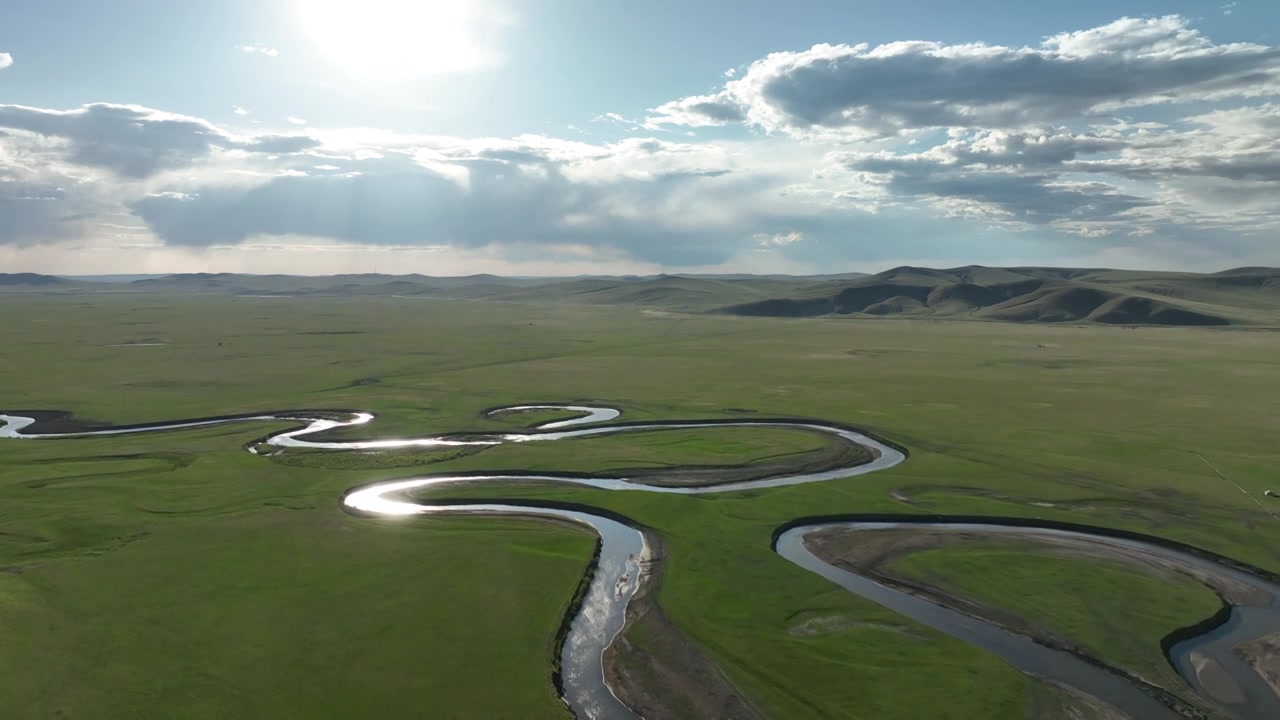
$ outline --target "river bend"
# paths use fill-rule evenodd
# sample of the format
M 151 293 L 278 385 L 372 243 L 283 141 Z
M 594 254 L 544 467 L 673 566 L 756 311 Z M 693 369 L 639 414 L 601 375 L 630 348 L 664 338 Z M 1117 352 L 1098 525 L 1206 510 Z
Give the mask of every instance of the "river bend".
M 776 475 L 762 479 L 703 486 L 655 486 L 627 478 L 479 473 L 426 475 L 359 486 L 342 495 L 342 506 L 351 513 L 388 516 L 447 513 L 498 514 L 550 517 L 591 527 L 601 538 L 599 559 L 560 652 L 563 700 L 577 717 L 610 720 L 638 717 L 618 699 L 604 678 L 603 654 L 624 627 L 627 605 L 646 579 L 645 566 L 651 552 L 642 532 L 623 521 L 580 510 L 508 503 L 442 504 L 417 497 L 420 492 L 471 483 L 561 483 L 617 491 L 706 494 L 786 486 L 855 476 L 893 467 L 907 458 L 900 449 L 849 427 L 809 420 L 743 419 L 609 423 L 621 416 L 615 408 L 584 405 L 545 404 L 509 406 L 487 412 L 491 416 L 528 410 L 559 410 L 574 413 L 572 418 L 542 423 L 523 433 L 469 433 L 375 440 L 338 440 L 322 438 L 333 431 L 368 424 L 375 416 L 368 412 L 290 411 L 52 433 L 38 432 L 37 419 L 19 414 L 0 414 L 0 439 L 44 440 L 178 430 L 249 421 L 297 421 L 304 425 L 268 436 L 262 441 L 274 447 L 336 450 L 425 449 L 550 441 L 618 433 L 739 426 L 803 429 L 829 434 L 867 447 L 874 457 L 869 462 L 815 472 Z M 880 527 L 940 527 L 904 516 L 899 523 L 825 523 L 795 527 L 780 534 L 774 547 L 782 557 L 847 589 L 934 628 L 991 651 L 1025 672 L 1070 686 L 1110 704 L 1138 719 L 1179 716 L 1121 676 L 993 625 L 821 561 L 804 547 L 806 534 L 830 527 L 865 530 Z M 1257 674 L 1229 651 L 1239 642 L 1280 630 L 1280 617 L 1274 602 L 1264 608 L 1235 608 L 1228 623 L 1204 635 L 1185 641 L 1171 649 L 1170 660 L 1194 690 L 1204 693 L 1189 659 L 1195 651 L 1214 657 L 1243 689 L 1244 702 L 1225 705 L 1240 718 L 1280 717 L 1280 701 Z M 1179 559 L 1216 572 L 1231 571 L 1276 599 L 1280 589 L 1259 577 L 1190 554 Z M 983 531 L 1036 533 L 1053 531 L 980 525 Z M 1145 552 L 1175 553 L 1165 546 L 1132 541 Z

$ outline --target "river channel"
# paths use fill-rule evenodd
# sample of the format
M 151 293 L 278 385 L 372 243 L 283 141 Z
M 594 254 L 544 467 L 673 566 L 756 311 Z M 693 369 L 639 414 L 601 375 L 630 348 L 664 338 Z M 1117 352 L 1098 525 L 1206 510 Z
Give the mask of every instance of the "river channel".
M 893 467 L 907 458 L 899 448 L 852 428 L 818 421 L 767 418 L 690 421 L 614 422 L 621 416 L 617 409 L 586 405 L 516 405 L 488 411 L 492 417 L 531 409 L 573 412 L 573 418 L 543 423 L 527 431 L 508 433 L 459 433 L 410 438 L 335 441 L 328 434 L 374 421 L 372 412 L 289 411 L 63 432 L 41 432 L 41 420 L 17 413 L 0 415 L 0 439 L 47 440 L 176 430 L 247 421 L 296 421 L 304 425 L 273 434 L 247 447 L 254 453 L 262 443 L 282 449 L 370 450 L 545 442 L 618 433 L 740 426 L 804 429 L 829 434 L 867 447 L 874 457 L 863 464 L 723 484 L 676 487 L 645 484 L 638 479 L 546 474 L 492 473 L 436 474 L 369 484 L 346 491 L 340 502 L 352 514 L 378 516 L 459 513 L 550 517 L 591 527 L 602 540 L 589 585 L 562 645 L 560 663 L 561 698 L 577 717 L 610 720 L 638 717 L 609 688 L 603 664 L 604 653 L 625 626 L 627 606 L 647 577 L 646 566 L 651 551 L 643 533 L 620 519 L 577 509 L 505 503 L 443 504 L 420 497 L 424 491 L 471 483 L 564 483 L 613 491 L 706 494 L 795 485 L 861 475 Z M 922 522 L 905 515 L 900 522 L 826 522 L 792 527 L 775 538 L 775 550 L 784 558 L 847 589 L 931 627 L 988 650 L 1026 673 L 1075 688 L 1139 719 L 1182 717 L 1128 678 L 1077 657 L 819 559 L 805 547 L 805 536 L 824 529 L 863 531 L 887 528 L 941 527 L 995 533 L 1050 534 L 1063 531 L 1029 527 Z M 1280 631 L 1279 587 L 1254 574 L 1158 543 L 1074 531 L 1074 535 L 1124 551 L 1163 555 L 1195 571 L 1223 576 L 1248 585 L 1271 599 L 1263 605 L 1233 608 L 1226 623 L 1171 647 L 1168 659 L 1191 688 L 1210 702 L 1245 720 L 1280 717 L 1280 700 L 1256 672 L 1231 652 L 1238 643 Z M 1193 659 L 1212 658 L 1240 691 L 1232 698 L 1217 697 L 1202 685 Z

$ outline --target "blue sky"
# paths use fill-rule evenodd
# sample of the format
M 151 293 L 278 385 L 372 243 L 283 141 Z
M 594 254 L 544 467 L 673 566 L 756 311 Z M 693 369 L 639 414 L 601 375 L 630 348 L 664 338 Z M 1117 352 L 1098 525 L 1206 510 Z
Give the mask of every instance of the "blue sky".
M 577 0 L 406 2 L 399 0 L 226 0 L 210 3 L 13 0 L 0 6 L 0 271 L 133 272 L 181 270 L 495 272 L 538 274 L 679 270 L 781 272 L 872 270 L 896 264 L 1057 264 L 1194 269 L 1280 263 L 1280 37 L 1280 5 L 1252 2 L 1005 3 L 899 2 L 700 2 L 594 3 Z

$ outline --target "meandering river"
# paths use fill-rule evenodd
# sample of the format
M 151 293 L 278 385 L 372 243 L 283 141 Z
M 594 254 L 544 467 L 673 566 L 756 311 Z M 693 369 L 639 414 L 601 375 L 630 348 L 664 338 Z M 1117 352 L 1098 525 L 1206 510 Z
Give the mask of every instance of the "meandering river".
M 372 412 L 293 411 L 64 432 L 41 432 L 35 417 L 0 413 L 0 439 L 40 440 L 176 430 L 247 421 L 297 421 L 304 425 L 266 437 L 263 442 L 274 447 L 349 450 L 499 445 L 505 443 L 544 442 L 617 433 L 739 426 L 805 429 L 824 433 L 868 447 L 874 456 L 870 462 L 815 472 L 776 475 L 765 479 L 690 487 L 649 486 L 634 478 L 482 473 L 428 475 L 355 487 L 340 500 L 349 512 L 373 515 L 407 515 L 441 513 L 511 514 L 551 517 L 588 526 L 601 537 L 599 559 L 561 650 L 561 684 L 564 701 L 578 718 L 637 718 L 615 695 L 604 677 L 603 654 L 624 627 L 627 606 L 646 579 L 645 564 L 651 554 L 643 533 L 622 521 L 582 510 L 506 503 L 442 504 L 418 497 L 423 491 L 465 483 L 564 483 L 615 491 L 703 494 L 785 486 L 861 475 L 895 466 L 907 458 L 899 449 L 851 428 L 810 420 L 746 419 L 612 423 L 621 413 L 613 408 L 582 405 L 522 405 L 492 410 L 490 416 L 527 410 L 554 410 L 575 413 L 571 419 L 542 423 L 525 432 L 488 434 L 469 433 L 377 440 L 331 440 L 324 434 L 372 422 Z M 820 560 L 803 545 L 805 536 L 821 529 L 871 530 L 880 527 L 938 527 L 1008 533 L 1051 533 L 1060 531 L 1002 525 L 935 524 L 906 516 L 899 523 L 829 522 L 791 528 L 779 536 L 774 547 L 781 556 L 856 593 L 939 630 L 991 651 L 1025 672 L 1078 689 L 1140 719 L 1180 716 L 1129 680 L 1069 654 L 1040 645 L 997 626 L 881 584 L 869 578 Z M 1075 532 L 1090 541 L 1109 543 L 1113 548 L 1157 554 L 1200 571 L 1228 576 L 1272 598 L 1265 606 L 1234 608 L 1226 625 L 1172 647 L 1169 660 L 1194 690 L 1242 718 L 1280 718 L 1280 700 L 1253 670 L 1230 651 L 1240 642 L 1280 631 L 1279 587 L 1258 576 L 1165 545 Z M 1241 689 L 1238 697 L 1224 700 L 1201 686 L 1194 659 L 1208 657 Z

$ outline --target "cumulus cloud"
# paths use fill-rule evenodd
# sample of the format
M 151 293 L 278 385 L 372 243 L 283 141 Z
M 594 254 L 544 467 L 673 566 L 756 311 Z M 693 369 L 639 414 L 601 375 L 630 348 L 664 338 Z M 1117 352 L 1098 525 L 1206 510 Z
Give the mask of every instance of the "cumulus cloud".
M 468 248 L 566 245 L 612 249 L 643 260 L 696 264 L 722 261 L 745 244 L 763 220 L 741 199 L 767 189 L 758 177 L 736 177 L 730 155 L 722 148 L 637 137 L 598 145 L 531 134 L 511 139 L 380 136 L 376 157 L 357 141 L 358 133 L 331 136 L 315 153 L 330 160 L 323 165 L 289 170 L 238 184 L 196 184 L 177 194 L 153 193 L 128 203 L 129 210 L 147 223 L 156 236 L 171 244 L 198 247 L 241 243 L 258 236 L 311 236 L 372 245 L 445 245 Z
M 299 152 L 319 143 L 304 136 L 266 136 L 243 138 L 234 136 L 201 119 L 136 106 L 96 103 L 68 111 L 51 110 L 17 105 L 0 105 L 0 127 L 62 141 L 66 159 L 80 165 L 108 169 L 120 176 L 130 178 L 145 178 L 164 170 L 184 168 L 220 149 L 254 152 Z
M 314 138 L 306 135 L 286 135 L 264 134 L 241 140 L 233 146 L 251 152 L 273 154 L 291 154 L 300 153 L 316 147 L 320 142 Z
M 808 239 L 804 233 L 793 231 L 785 233 L 763 234 L 757 234 L 754 236 L 760 246 L 765 248 L 780 247 L 794 244 Z
M 173 247 L 233 246 L 262 237 L 314 237 L 356 244 L 470 247 L 560 247 L 568 244 L 657 261 L 712 262 L 724 259 L 771 219 L 751 217 L 768 200 L 742 204 L 742 200 L 767 191 L 771 181 L 738 173 L 732 153 L 720 146 L 635 137 L 601 145 L 532 134 L 509 138 L 455 138 L 362 129 L 236 136 L 204 120 L 140 107 L 99 104 L 68 112 L 17 106 L 0 106 L 0 155 L 0 245 L 58 241 L 120 223 L 108 216 L 133 215 L 150 236 Z
M 651 114 L 645 125 L 677 124 L 695 127 L 721 125 L 746 121 L 746 115 L 743 108 L 725 91 L 714 95 L 694 96 L 669 102 L 649 110 Z
M 651 109 L 646 124 L 697 126 L 741 124 L 820 143 L 858 141 L 882 148 L 832 153 L 853 189 L 839 192 L 797 184 L 792 194 L 851 200 L 870 210 L 926 206 L 947 217 L 966 218 L 1010 231 L 1050 230 L 1088 239 L 1120 233 L 1139 238 L 1154 234 L 1190 236 L 1208 230 L 1250 234 L 1280 230 L 1280 113 L 1274 104 L 1247 104 L 1280 94 L 1280 48 L 1250 43 L 1215 43 L 1179 15 L 1153 18 L 1125 18 L 1094 28 L 1050 35 L 1034 45 L 1016 47 L 912 41 L 866 44 L 817 45 L 802 52 L 776 52 L 747 66 L 712 93 L 675 100 Z M 1128 109 L 1161 106 L 1169 122 L 1134 121 L 1117 116 Z M 1200 115 L 1176 119 L 1177 106 L 1194 104 Z M 887 139 L 910 134 L 909 151 Z
M 232 107 L 233 113 L 240 116 L 244 116 L 250 114 L 250 111 L 243 107 L 239 105 L 233 105 Z
M 928 196 L 939 200 L 939 206 L 949 214 L 1018 223 L 1041 224 L 1057 223 L 1070 231 L 1078 223 L 1092 223 L 1113 219 L 1135 209 L 1156 204 L 1151 200 L 1123 193 L 1115 185 L 1099 182 L 1067 182 L 1050 175 L 990 174 L 969 173 L 936 175 L 928 173 L 893 175 L 888 182 L 888 189 L 898 196 Z
M 822 131 L 841 131 L 864 137 L 890 136 L 905 130 L 936 127 L 1004 128 L 1099 115 L 1122 107 L 1280 95 L 1280 48 L 1248 43 L 1215 44 L 1178 15 L 1155 18 L 1124 18 L 1104 26 L 1050 36 L 1037 46 L 1009 47 L 979 43 L 957 44 L 903 40 L 879 45 L 817 45 L 803 52 L 777 52 L 751 64 L 739 78 L 727 81 L 720 92 L 670 102 L 652 110 L 649 123 L 699 126 L 745 122 L 767 130 L 804 134 Z
M 904 154 L 883 151 L 875 153 L 846 153 L 842 155 L 853 168 L 873 172 L 906 172 L 927 165 L 958 167 L 982 165 L 986 168 L 1014 166 L 1024 168 L 1057 166 L 1081 156 L 1119 150 L 1130 145 L 1123 137 L 1075 134 L 1063 128 L 1044 127 L 1014 131 L 994 130 L 955 135 L 945 142 L 920 153 Z
M 1186 118 L 1180 123 L 1190 129 L 1128 135 L 1120 140 L 1124 151 L 1113 157 L 1098 159 L 1082 159 L 1064 164 L 1064 169 L 1075 172 L 1108 173 L 1138 180 L 1168 181 L 1177 178 L 1216 178 L 1239 181 L 1253 180 L 1280 183 L 1280 105 L 1266 104 L 1255 107 L 1220 110 Z M 1280 185 L 1276 186 L 1277 210 L 1280 210 Z
M 744 232 L 742 228 L 702 222 L 671 223 L 659 208 L 671 202 L 678 185 L 698 179 L 674 176 L 643 180 L 622 178 L 602 185 L 570 181 L 560 167 L 538 152 L 523 153 L 508 149 L 434 162 L 398 157 L 348 163 L 346 173 L 317 175 L 285 174 L 251 187 L 203 187 L 184 197 L 152 195 L 129 206 L 166 243 L 193 246 L 240 243 L 258 235 L 301 235 L 376 245 L 445 245 L 461 247 L 574 244 L 622 248 L 634 257 L 695 264 L 725 259 L 727 234 Z
M 4 69 L 9 67 L 13 65 L 13 56 L 9 53 L 0 53 L 0 69 Z
M 949 140 L 918 153 L 840 152 L 832 156 L 859 177 L 883 187 L 887 196 L 902 201 L 923 197 L 948 214 L 964 215 L 1016 226 L 1049 225 L 1071 233 L 1098 235 L 1102 229 L 1150 235 L 1149 222 L 1191 231 L 1197 228 L 1280 229 L 1280 110 L 1280 106 L 1268 105 L 1220 110 L 1184 119 L 1177 128 L 1098 127 L 1092 133 L 1074 133 L 1064 128 L 1043 127 L 1016 131 L 988 130 L 954 134 Z
M 247 45 L 237 45 L 235 48 L 246 54 L 254 54 L 272 57 L 280 55 L 277 49 L 257 44 L 251 44 Z
M 919 154 L 843 153 L 837 155 L 847 168 L 880 185 L 895 203 L 923 198 L 947 215 L 983 220 L 1015 229 L 1039 225 L 1050 226 L 1075 234 L 1095 236 L 1100 223 L 1132 218 L 1134 211 L 1158 204 L 1155 200 L 1124 192 L 1118 185 L 1102 181 L 1069 179 L 1065 171 L 1071 161 L 1081 155 L 1117 150 L 1125 144 L 1121 139 L 1074 135 L 1065 131 L 1045 130 L 1019 133 L 988 131 L 954 138 Z
M 597 117 L 639 136 L 604 142 L 529 134 L 509 138 L 436 136 L 367 128 L 298 127 L 295 132 L 237 135 L 202 119 L 134 106 L 96 104 L 69 111 L 0 105 L 0 246 L 114 234 L 103 218 L 142 228 L 132 243 L 161 243 L 169 250 L 270 246 L 449 248 L 460 255 L 544 258 L 563 252 L 679 267 L 714 265 L 742 258 L 807 264 L 815 269 L 885 258 L 967 262 L 1048 262 L 1111 257 L 1190 265 L 1280 263 L 1280 110 L 1279 49 L 1257 45 L 1214 43 L 1180 18 L 1125 19 L 1096 28 L 1056 34 L 1024 47 L 897 42 L 880 45 L 820 45 L 803 52 L 777 53 L 738 70 L 714 91 L 663 104 L 638 121 L 613 112 Z M 700 141 L 645 129 L 734 124 L 773 132 Z
M 490 138 L 467 140 L 445 138 L 421 139 L 417 142 L 435 146 L 416 150 L 419 161 L 434 160 L 447 163 L 464 163 L 471 160 L 493 160 L 503 162 L 526 171 L 535 170 L 540 166 L 551 166 L 571 182 L 592 185 L 607 184 L 627 180 L 645 181 L 697 177 L 720 177 L 733 171 L 728 153 L 723 147 L 712 144 L 677 143 L 653 138 L 627 138 L 615 143 L 596 144 L 537 135 L 522 135 L 510 140 Z
M 305 125 L 308 123 L 305 119 L 295 116 L 287 116 L 286 121 L 292 124 L 299 125 Z

